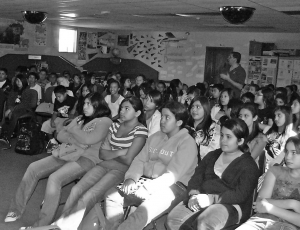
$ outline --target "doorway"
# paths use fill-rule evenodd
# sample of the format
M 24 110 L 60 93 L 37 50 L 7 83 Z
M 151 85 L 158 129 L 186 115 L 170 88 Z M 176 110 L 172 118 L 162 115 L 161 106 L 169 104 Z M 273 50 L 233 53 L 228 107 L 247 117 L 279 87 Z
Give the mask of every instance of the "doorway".
M 204 74 L 204 81 L 208 82 L 208 84 L 222 83 L 222 82 L 219 76 L 222 71 L 227 67 L 228 63 L 227 64 L 227 59 L 230 53 L 234 51 L 232 47 L 206 47 L 205 69 Z

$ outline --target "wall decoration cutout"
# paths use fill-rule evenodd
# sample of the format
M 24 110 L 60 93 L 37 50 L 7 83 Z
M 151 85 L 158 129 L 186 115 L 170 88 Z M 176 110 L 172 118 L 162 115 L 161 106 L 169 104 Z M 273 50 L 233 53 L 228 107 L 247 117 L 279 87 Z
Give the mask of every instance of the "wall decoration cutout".
M 35 26 L 35 36 L 34 45 L 37 46 L 46 46 L 47 33 L 47 29 L 46 24 L 38 24 L 36 25 Z
M 129 46 L 129 35 L 118 35 L 118 46 Z
M 29 46 L 29 39 L 28 28 L 29 24 L 23 21 L 19 21 L 8 19 L 1 19 L 0 24 L 0 49 L 4 49 L 20 51 L 27 51 Z
M 87 38 L 87 33 L 85 32 L 80 32 L 79 36 L 78 49 L 78 60 L 86 60 L 86 54 Z

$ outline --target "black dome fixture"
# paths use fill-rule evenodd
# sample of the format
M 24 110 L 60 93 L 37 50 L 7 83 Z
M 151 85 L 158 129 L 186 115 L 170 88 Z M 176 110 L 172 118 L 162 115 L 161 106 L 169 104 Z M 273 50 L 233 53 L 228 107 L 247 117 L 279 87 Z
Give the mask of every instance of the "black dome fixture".
M 242 24 L 249 20 L 252 16 L 255 10 L 255 8 L 239 6 L 222 6 L 224 7 L 220 7 L 220 11 L 224 19 L 228 22 L 232 24 Z
M 45 21 L 47 17 L 47 13 L 46 12 L 36 11 L 22 11 L 22 13 L 24 20 L 31 24 L 39 24 Z

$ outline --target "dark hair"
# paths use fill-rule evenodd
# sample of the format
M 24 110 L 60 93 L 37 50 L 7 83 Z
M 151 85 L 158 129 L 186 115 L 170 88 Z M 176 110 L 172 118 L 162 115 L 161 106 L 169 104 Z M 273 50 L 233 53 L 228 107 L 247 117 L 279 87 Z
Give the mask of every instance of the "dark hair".
M 297 92 L 298 88 L 298 86 L 294 84 L 291 85 L 292 89 L 293 92 Z
M 237 59 L 237 63 L 240 63 L 241 58 L 241 54 L 238 52 L 231 52 L 231 53 L 233 57 L 233 58 Z
M 275 114 L 275 112 L 280 111 L 285 115 L 285 117 L 284 130 L 282 134 L 285 134 L 287 126 L 291 124 L 292 124 L 292 116 L 291 107 L 289 106 L 278 106 L 276 107 L 275 108 L 273 114 Z M 266 135 L 267 135 L 273 132 L 278 132 L 278 127 L 274 121 L 273 124 L 271 128 L 267 131 Z
M 165 89 L 166 89 L 166 85 L 163 81 L 159 81 L 158 84 L 162 84 Z
M 22 74 L 18 74 L 15 78 L 13 85 L 13 88 L 15 92 L 17 92 L 22 93 L 28 86 L 28 82 L 26 77 Z M 22 89 L 20 90 L 17 85 L 16 82 L 17 78 L 18 79 L 22 82 Z
M 39 71 L 41 72 L 45 72 L 47 74 L 48 73 L 47 69 L 43 68 Z
M 195 97 L 199 97 L 201 93 L 200 89 L 193 85 L 194 86 L 190 86 L 187 91 L 187 94 L 193 94 Z
M 203 130 L 204 137 L 202 143 L 200 144 L 207 144 L 209 140 L 209 130 L 212 123 L 212 121 L 210 113 L 210 104 L 208 98 L 203 96 L 197 96 L 199 97 L 194 97 L 194 98 L 191 102 L 191 103 L 189 107 L 189 113 L 188 126 L 193 127 L 194 127 L 194 120 L 192 116 L 191 115 L 191 111 L 193 104 L 197 101 L 199 101 L 201 104 L 203 108 L 204 112 L 204 117 L 201 123 L 198 124 L 196 128 L 195 127 L 196 132 L 199 130 Z M 192 135 L 191 131 L 190 129 L 190 132 Z
M 254 87 L 256 92 L 258 91 L 260 87 L 258 86 L 260 85 L 254 84 L 250 84 L 249 87 Z
M 284 103 L 285 106 L 287 103 L 287 96 L 281 93 L 280 93 L 276 95 L 275 100 L 277 99 L 281 99 Z
M 188 85 L 184 83 L 183 82 L 183 86 L 186 86 L 188 89 Z
M 255 95 L 250 92 L 248 92 L 244 93 L 241 97 L 241 98 L 245 98 L 244 97 L 249 99 L 251 103 L 254 103 L 255 96 L 253 96 Z
M 144 111 L 143 104 L 141 100 L 135 96 L 129 96 L 131 97 L 126 97 L 121 103 L 119 107 L 119 113 L 120 115 L 121 108 L 123 103 L 128 102 L 130 103 L 136 112 L 139 111 L 141 112 L 138 118 L 138 121 L 144 125 L 146 126 L 146 123 L 144 119 Z
M 150 91 L 149 91 L 147 95 L 152 98 L 154 103 L 157 107 L 157 111 L 158 109 L 160 112 L 163 101 L 163 99 L 161 93 L 157 90 L 152 90 Z
M 267 87 L 271 89 L 273 92 L 275 89 L 275 88 L 274 84 L 268 84 Z
M 215 88 L 219 90 L 220 92 L 224 89 L 224 85 L 222 84 L 215 84 L 211 86 L 212 89 Z
M 116 84 L 118 85 L 118 88 L 120 88 L 120 84 L 117 80 L 113 79 L 113 80 L 109 82 L 108 86 L 110 89 L 111 84 L 115 83 Z
M 56 94 L 60 93 L 58 94 L 66 94 L 67 92 L 67 88 L 65 86 L 61 85 L 57 86 L 54 88 L 54 93 Z
M 186 107 L 182 103 L 175 101 L 169 101 L 162 107 L 168 109 L 174 114 L 175 118 L 178 122 L 180 120 L 182 121 L 182 125 L 179 127 L 181 128 L 185 127 L 187 123 L 188 119 L 188 112 Z
M 122 76 L 120 80 L 121 87 L 119 88 L 124 89 L 124 85 L 127 79 L 131 80 L 130 79 L 130 77 L 124 77 Z
M 300 124 L 300 117 L 299 120 L 295 114 L 292 114 L 293 120 L 293 130 L 297 132 L 298 132 L 298 127 Z M 294 101 L 298 101 L 299 105 L 300 103 L 300 96 L 298 95 L 293 99 L 292 103 L 293 105 Z
M 227 104 L 227 109 L 231 108 L 230 114 L 230 118 L 238 118 L 240 109 L 242 107 L 243 103 L 242 101 L 236 98 L 232 98 L 231 100 L 230 98 L 228 105 Z
M 174 79 L 170 81 L 170 85 L 167 90 L 167 94 L 168 92 L 171 96 L 172 94 L 173 100 L 175 100 L 176 101 L 179 95 L 178 94 L 176 88 L 180 87 L 179 86 L 180 83 L 181 85 L 181 81 L 178 79 Z
M 139 74 L 135 77 L 137 78 L 138 77 L 142 77 L 144 82 L 145 80 L 146 82 L 146 78 L 144 74 Z
M 56 77 L 57 78 L 58 77 L 57 74 L 58 73 L 52 72 L 51 71 L 50 76 L 52 75 Z
M 146 96 L 151 90 L 153 90 L 149 84 L 150 83 L 145 82 L 141 84 L 139 88 L 139 90 L 142 90 Z
M 242 109 L 245 109 L 251 112 L 253 119 L 256 116 L 258 116 L 258 108 L 256 104 L 254 103 L 244 103 L 241 107 L 239 111 L 239 114 Z M 252 131 L 249 135 L 247 139 L 247 143 L 251 142 L 259 133 L 259 126 L 258 119 L 254 120 L 256 121 L 253 121 Z
M 237 148 L 244 153 L 250 154 L 249 148 L 247 142 L 246 143 L 247 138 L 249 135 L 249 130 L 245 122 L 242 120 L 238 118 L 233 118 L 235 119 L 230 119 L 226 120 L 222 125 L 221 123 L 221 128 L 225 127 L 226 128 L 230 130 L 231 130 L 238 140 L 239 142 L 243 137 L 244 141 L 243 144 Z
M 101 94 L 97 92 L 95 93 L 91 93 L 86 96 L 85 99 L 89 99 L 91 101 L 91 105 L 92 105 L 94 109 L 94 113 L 91 116 L 87 117 L 83 114 L 83 116 L 77 121 L 83 121 L 82 127 L 86 124 L 92 120 L 96 118 L 105 117 L 109 117 L 111 114 L 111 112 L 107 104 Z
M 206 92 L 206 88 L 204 83 L 197 83 L 196 86 L 200 91 L 199 97 L 200 96 L 204 96 L 204 95 Z
M 283 87 L 279 87 L 277 88 L 276 88 L 275 92 L 277 92 L 277 91 L 281 94 L 285 94 L 283 95 L 287 96 L 287 89 Z
M 35 65 L 31 65 L 31 67 L 30 65 L 28 69 L 31 70 L 33 68 L 35 68 L 37 71 L 37 66 Z
M 85 78 L 85 84 L 87 85 L 91 85 L 91 79 L 93 75 L 93 73 L 90 73 L 86 75 Z
M 67 75 L 71 76 L 71 75 L 70 71 L 66 70 L 62 72 L 64 73 L 62 75 L 68 74 Z
M 38 73 L 34 72 L 29 72 L 28 74 L 28 78 L 30 76 L 34 76 L 36 80 L 39 80 L 39 76 Z
M 229 102 L 234 96 L 234 91 L 230 88 L 224 88 L 220 93 L 220 95 L 218 101 L 220 106 L 222 110 L 224 109 L 222 104 L 221 103 L 220 99 L 222 94 L 225 92 L 227 92 L 229 97 Z
M 263 100 L 266 105 L 266 107 L 270 107 L 274 106 L 275 102 L 274 104 L 274 94 L 273 89 L 272 91 L 269 87 L 265 87 L 261 89 L 261 91 L 263 95 Z
M 291 93 L 293 93 L 293 87 L 290 85 L 288 85 L 284 88 L 288 89 L 286 88 L 290 89 Z
M 8 72 L 6 68 L 0 68 L 0 71 L 2 71 L 7 75 Z

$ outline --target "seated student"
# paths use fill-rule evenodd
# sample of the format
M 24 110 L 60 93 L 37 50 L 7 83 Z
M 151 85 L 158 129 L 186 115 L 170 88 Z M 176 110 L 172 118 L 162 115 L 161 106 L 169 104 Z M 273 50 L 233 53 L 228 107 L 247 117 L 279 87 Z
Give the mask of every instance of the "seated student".
M 104 194 L 111 188 L 116 186 L 124 180 L 124 176 L 134 158 L 142 149 L 146 141 L 148 131 L 146 127 L 142 124 L 144 115 L 142 101 L 134 96 L 123 100 L 120 106 L 120 118 L 123 123 L 113 123 L 110 128 L 105 142 L 102 146 L 99 152 L 99 156 L 102 161 L 91 170 L 73 187 L 69 197 L 65 205 L 62 216 L 54 223 L 64 230 L 71 229 L 77 229 L 85 215 L 88 214 L 97 202 L 101 202 L 104 198 Z
M 92 72 L 90 73 L 89 73 L 86 75 L 84 84 L 88 85 L 93 91 L 93 92 L 97 92 L 97 85 L 95 84 L 96 82 L 95 76 L 93 72 Z M 91 88 L 90 86 L 91 84 Z
M 39 76 L 38 74 L 34 72 L 30 72 L 28 75 L 28 83 L 30 87 L 30 89 L 36 90 L 38 94 L 38 100 L 37 105 L 39 105 L 42 99 L 42 90 L 41 86 L 37 84 L 38 78 L 39 80 Z
M 187 91 L 185 92 L 187 93 L 183 93 L 183 95 L 181 97 L 181 101 L 179 101 L 183 104 L 187 104 L 185 105 L 189 106 L 191 102 L 194 97 L 199 97 L 201 93 L 200 89 L 197 88 L 197 87 L 193 85 L 194 86 L 189 87 Z
M 258 112 L 257 105 L 253 103 L 246 103 L 241 106 L 239 111 L 238 113 L 238 117 L 243 120 L 247 124 L 249 131 L 249 135 L 247 139 L 248 146 L 252 157 L 258 162 L 259 156 L 264 153 L 264 149 L 266 145 L 267 141 L 267 139 L 265 135 L 259 131 L 258 123 L 257 118 L 258 120 L 258 115 L 257 117 Z
M 105 199 L 105 210 L 107 221 L 102 220 L 100 224 L 98 218 L 103 216 L 101 209 L 98 204 L 94 208 L 82 223 L 82 229 L 98 229 L 100 225 L 106 225 L 107 229 L 113 224 L 113 229 L 124 230 L 138 230 L 142 229 L 156 217 L 166 211 L 171 209 L 185 197 L 185 186 L 193 173 L 197 163 L 197 148 L 195 142 L 184 127 L 186 123 L 188 115 L 185 106 L 178 102 L 170 101 L 162 108 L 161 132 L 158 132 L 149 137 L 142 151 L 136 156 L 125 175 L 125 180 L 120 191 L 115 188 L 109 190 Z M 122 222 L 124 205 L 138 205 L 137 209 L 126 220 Z M 152 178 L 142 185 L 144 186 L 136 187 L 137 183 L 141 176 Z M 90 217 L 98 217 L 94 219 Z
M 143 74 L 139 74 L 135 79 L 135 85 L 132 89 L 133 92 L 136 97 L 140 98 L 140 85 L 145 82 L 146 82 L 146 78 Z
M 300 96 L 297 96 L 293 101 L 291 107 L 293 119 L 293 131 L 296 131 L 294 132 L 299 133 L 300 131 Z
M 173 230 L 184 229 L 222 229 L 243 222 L 249 218 L 252 206 L 252 198 L 253 192 L 257 185 L 259 175 L 259 171 L 257 166 L 250 154 L 246 141 L 249 133 L 248 128 L 244 121 L 237 119 L 229 119 L 222 125 L 220 142 L 221 148 L 207 154 L 200 163 L 188 184 L 188 195 L 190 196 L 174 208 L 168 215 L 167 224 L 168 228 Z
M 187 127 L 191 135 L 195 140 L 198 147 L 198 163 L 204 158 L 207 153 L 214 150 L 219 148 L 220 132 L 219 126 L 216 125 L 216 122 L 211 119 L 210 112 L 210 106 L 209 101 L 206 97 L 200 96 L 202 97 L 196 97 L 193 99 L 189 108 L 190 115 L 188 120 Z
M 66 90 L 67 94 L 71 97 L 74 97 L 74 95 L 72 91 L 68 89 L 70 84 L 69 80 L 63 76 L 61 78 L 60 76 L 57 80 L 57 85 L 60 85 L 65 87 L 67 91 Z M 54 104 L 56 97 L 54 91 L 52 94 L 52 101 Z
M 170 100 L 170 94 L 166 93 L 166 89 L 167 89 L 166 85 L 163 81 L 159 81 L 157 84 L 157 90 L 161 93 L 163 102 L 163 104 Z
M 240 96 L 248 92 L 249 92 L 250 86 L 249 84 L 244 84 L 241 90 L 240 94 L 238 98 L 240 98 Z M 237 98 L 236 96 L 235 98 Z
M 73 78 L 73 83 L 70 84 L 69 89 L 73 92 L 74 96 L 78 98 L 80 94 L 78 91 L 80 90 L 82 85 L 81 80 L 78 74 L 74 74 L 72 80 Z
M 121 90 L 120 88 L 120 93 L 124 98 L 129 97 L 133 95 L 133 93 L 131 89 L 131 81 L 129 77 L 122 77 L 120 80 Z
M 181 97 L 183 93 L 182 90 L 182 86 L 183 86 L 181 81 L 178 79 L 174 79 L 170 81 L 170 84 L 168 88 L 167 89 L 167 93 L 170 94 L 170 99 L 175 101 L 179 101 L 180 102 Z
M 45 86 L 45 93 L 49 87 L 56 87 L 57 85 L 57 74 L 53 72 L 51 73 L 50 73 L 49 77 L 49 81 Z
M 206 85 L 203 83 L 198 82 L 195 86 L 200 90 L 200 92 L 199 96 L 205 96 L 206 90 Z
M 282 106 L 287 105 L 287 97 L 285 95 L 281 94 L 277 94 L 275 97 L 275 105 L 278 106 Z
M 40 70 L 39 75 L 39 80 L 38 78 L 37 83 L 40 87 L 41 85 L 42 92 L 45 92 L 45 86 L 50 82 L 47 79 L 47 70 L 43 68 L 43 69 Z
M 231 98 L 233 99 L 230 99 L 227 106 L 224 111 L 226 116 L 230 119 L 234 118 L 238 118 L 239 116 L 239 111 L 243 104 L 244 103 L 240 100 L 236 98 Z
M 41 131 L 45 132 L 47 135 L 49 139 L 49 143 L 47 145 L 47 153 L 51 153 L 54 148 L 58 145 L 58 142 L 53 138 L 53 134 L 54 132 L 59 133 L 59 132 L 63 127 L 63 122 L 69 118 L 74 118 L 74 115 L 76 111 L 76 98 L 72 97 L 69 96 L 65 87 L 61 85 L 59 85 L 54 89 L 54 93 L 56 97 L 56 99 L 54 103 L 54 111 L 51 118 L 43 123 L 42 126 Z
M 290 104 L 293 102 L 294 98 L 298 95 L 297 92 L 294 92 L 293 87 L 292 85 L 288 85 L 287 87 L 286 85 L 287 95 L 287 103 Z
M 211 116 L 214 121 L 218 122 L 220 119 L 222 117 L 226 115 L 225 112 L 226 109 L 227 111 L 227 106 L 229 102 L 233 97 L 233 90 L 230 88 L 226 88 L 221 91 L 219 99 L 219 104 L 216 104 L 211 110 Z M 215 87 L 214 90 L 216 89 Z
M 4 124 L 2 128 L 1 139 L 3 141 L 5 141 L 8 146 L 7 150 L 12 147 L 10 142 L 13 132 L 15 129 L 19 117 L 27 113 L 33 112 L 33 109 L 36 107 L 38 98 L 37 92 L 34 90 L 29 88 L 27 80 L 25 76 L 21 74 L 18 74 L 15 79 L 14 85 L 13 86 L 13 90 L 9 93 L 7 103 L 7 109 L 5 112 L 5 117 L 10 120 Z
M 221 92 L 224 88 L 225 87 L 221 84 L 215 84 L 210 87 L 211 91 L 210 107 L 212 108 L 216 105 L 219 104 L 219 100 Z
M 160 126 L 161 114 L 160 110 L 162 105 L 162 96 L 159 91 L 155 90 L 151 90 L 146 96 L 146 100 L 144 105 L 145 119 L 148 130 L 148 135 L 149 137 L 153 134 L 159 131 L 160 131 Z
M 281 230 L 279 229 L 292 230 L 297 230 L 300 226 L 300 197 L 299 193 L 300 185 L 300 141 L 298 137 L 290 137 L 285 144 L 285 163 L 286 167 L 280 166 L 274 166 L 269 169 L 266 175 L 256 201 L 253 206 L 256 214 L 250 218 L 247 222 L 241 225 L 237 230 L 247 230 L 268 229 Z
M 139 88 L 140 88 L 140 98 L 143 103 L 143 105 L 145 105 L 147 98 L 146 99 L 147 94 L 153 89 L 150 86 L 147 82 L 145 82 L 141 84 Z
M 275 108 L 274 113 L 274 122 L 272 126 L 267 126 L 263 132 L 264 132 L 267 138 L 267 144 L 265 148 L 266 161 L 265 166 L 266 164 L 266 170 L 272 165 L 275 163 L 281 162 L 284 156 L 283 152 L 286 141 L 289 137 L 297 135 L 292 129 L 293 128 L 291 107 L 285 106 L 280 106 Z
M 21 217 L 25 210 L 26 205 L 30 198 L 39 180 L 45 178 L 49 178 L 47 184 L 45 193 L 44 202 L 37 221 L 32 226 L 44 226 L 52 223 L 54 217 L 59 204 L 61 192 L 61 188 L 65 185 L 83 176 L 88 171 L 101 161 L 98 156 L 99 149 L 107 134 L 112 121 L 108 118 L 110 111 L 101 95 L 96 93 L 94 94 L 89 94 L 85 100 L 83 111 L 83 115 L 76 118 L 67 126 L 62 129 L 58 136 L 58 140 L 63 143 L 76 146 L 75 150 L 82 151 L 81 154 L 71 161 L 67 161 L 59 158 L 52 155 L 32 163 L 28 167 L 18 188 L 14 198 L 12 199 L 8 213 L 4 222 L 10 222 L 15 221 Z
M 256 84 L 252 84 L 250 85 L 249 86 L 249 91 L 248 92 L 252 93 L 254 95 L 257 93 L 260 87 Z
M 12 88 L 12 86 L 11 82 L 7 77 L 7 69 L 5 68 L 0 68 L 0 125 L 3 118 L 3 115 L 4 105 L 7 99 L 8 95 Z
M 254 98 L 255 98 L 254 94 L 253 94 L 249 92 L 245 93 L 241 96 L 241 99 L 243 103 L 254 103 Z
M 105 97 L 105 101 L 106 101 L 111 111 L 111 116 L 113 121 L 117 120 L 119 117 L 118 115 L 119 107 L 124 98 L 124 97 L 119 94 L 119 91 L 120 87 L 119 82 L 115 80 L 111 80 L 109 84 L 109 88 L 110 94 Z

